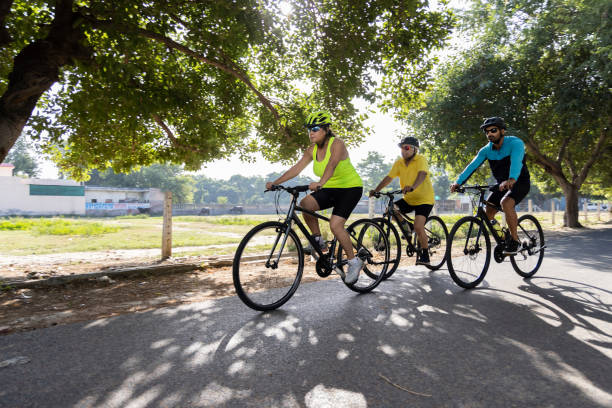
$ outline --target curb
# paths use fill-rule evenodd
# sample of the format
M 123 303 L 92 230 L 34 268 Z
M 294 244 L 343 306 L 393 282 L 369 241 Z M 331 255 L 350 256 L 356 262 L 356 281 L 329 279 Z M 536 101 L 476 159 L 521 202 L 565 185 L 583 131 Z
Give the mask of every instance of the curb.
M 216 268 L 229 266 L 233 266 L 233 259 L 215 259 L 213 260 L 206 260 L 196 263 L 180 263 L 163 265 L 145 266 L 140 266 L 114 269 L 112 268 L 102 271 L 81 274 L 58 276 L 41 279 L 33 279 L 22 281 L 4 281 L 0 280 L 0 287 L 8 287 L 13 289 L 34 288 L 45 288 L 65 285 L 70 283 L 86 281 L 93 279 L 98 279 L 105 276 L 109 278 L 118 277 L 148 276 L 155 275 L 164 275 L 187 272 L 195 270 L 204 270 L 208 268 Z M 265 255 L 245 257 L 244 260 L 254 260 L 265 259 Z M 282 256 L 292 257 L 295 253 L 288 253 Z
M 113 269 L 108 269 L 103 271 L 72 275 L 57 276 L 41 279 L 34 279 L 22 281 L 0 281 L 0 286 L 10 287 L 15 289 L 30 288 L 45 288 L 65 285 L 71 283 L 85 281 L 98 278 L 105 276 L 109 278 L 118 277 L 151 276 L 149 275 L 164 275 L 188 272 L 194 270 L 202 270 L 209 268 L 228 266 L 232 265 L 232 260 L 219 260 L 219 261 L 195 263 L 189 263 L 149 266 L 141 266 Z

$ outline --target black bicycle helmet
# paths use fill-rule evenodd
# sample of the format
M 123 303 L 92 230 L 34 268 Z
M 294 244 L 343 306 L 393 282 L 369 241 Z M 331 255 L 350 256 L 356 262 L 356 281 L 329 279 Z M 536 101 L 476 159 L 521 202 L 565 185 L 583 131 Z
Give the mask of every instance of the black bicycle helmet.
M 400 147 L 403 145 L 407 145 L 405 144 L 412 145 L 418 147 L 419 147 L 419 143 L 418 139 L 414 137 L 409 136 L 403 138 L 398 145 Z
M 481 130 L 483 130 L 490 126 L 496 126 L 503 129 L 507 129 L 503 118 L 499 117 L 489 117 L 491 118 L 486 118 L 482 125 L 480 127 Z

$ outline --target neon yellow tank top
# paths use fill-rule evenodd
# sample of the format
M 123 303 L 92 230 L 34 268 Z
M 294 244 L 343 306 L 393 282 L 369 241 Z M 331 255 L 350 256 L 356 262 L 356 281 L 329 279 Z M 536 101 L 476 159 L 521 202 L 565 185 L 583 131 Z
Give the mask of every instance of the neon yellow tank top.
M 337 165 L 331 178 L 324 184 L 323 188 L 344 188 L 361 187 L 363 186 L 363 182 L 350 161 L 349 156 L 345 159 L 340 161 Z M 331 147 L 335 138 L 331 137 L 329 140 L 326 153 L 324 158 L 321 162 L 317 160 L 317 152 L 318 146 L 315 144 L 313 151 L 313 173 L 321 178 L 323 174 L 331 156 Z

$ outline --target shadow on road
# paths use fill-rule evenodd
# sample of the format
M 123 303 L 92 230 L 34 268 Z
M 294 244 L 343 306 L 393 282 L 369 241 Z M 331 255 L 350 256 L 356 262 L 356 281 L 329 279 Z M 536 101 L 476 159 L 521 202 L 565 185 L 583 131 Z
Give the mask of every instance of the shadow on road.
M 598 322 L 611 323 L 610 292 L 592 286 L 570 287 L 563 280 L 544 277 L 522 282 L 516 291 L 505 291 L 486 288 L 466 292 L 455 286 L 445 272 L 401 271 L 370 295 L 353 295 L 335 281 L 303 285 L 283 310 L 260 314 L 247 309 L 236 297 L 44 330 L 43 338 L 36 331 L 0 338 L 0 350 L 4 356 L 18 351 L 7 342 L 20 338 L 31 358 L 30 364 L 1 371 L 0 406 L 23 406 L 26 401 L 37 401 L 42 406 L 114 407 L 200 406 L 307 407 L 333 406 L 370 407 L 411 406 L 462 407 L 545 406 L 600 407 L 612 405 L 610 350 L 612 336 L 598 328 Z M 405 390 L 431 395 L 421 397 Z M 582 331 L 584 339 L 578 339 L 576 332 Z
M 456 287 L 445 271 L 412 270 L 401 270 L 369 295 L 355 295 L 337 281 L 321 281 L 303 285 L 281 311 L 256 314 L 234 297 L 0 337 L 0 360 L 26 355 L 30 362 L 26 364 L 0 369 L 0 406 L 151 407 L 171 406 L 184 407 L 248 406 L 257 407 L 508 407 L 612 407 L 612 292 L 593 283 L 598 281 L 579 273 L 570 279 L 554 276 L 547 268 L 530 280 L 516 279 L 516 283 L 502 289 L 485 281 L 479 289 L 468 291 Z M 584 230 L 578 240 L 565 237 L 552 237 L 547 254 L 610 272 L 612 234 Z

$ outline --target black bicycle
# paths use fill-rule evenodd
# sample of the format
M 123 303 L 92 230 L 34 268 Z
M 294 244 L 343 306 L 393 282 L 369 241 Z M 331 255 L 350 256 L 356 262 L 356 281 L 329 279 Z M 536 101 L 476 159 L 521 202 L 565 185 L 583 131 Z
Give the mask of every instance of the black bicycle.
M 491 241 L 489 235 L 493 236 L 496 245 L 493 251 L 493 257 L 497 263 L 503 262 L 507 256 L 502 253 L 508 240 L 512 239 L 508 228 L 497 225 L 498 229 L 494 228 L 495 224 L 487 218 L 485 211 L 485 204 L 495 207 L 498 211 L 502 211 L 501 207 L 489 202 L 484 199 L 485 192 L 499 185 L 474 185 L 461 187 L 456 190 L 462 193 L 469 191 L 472 195 L 472 208 L 476 208 L 476 215 L 463 217 L 456 222 L 450 232 L 447 247 L 449 273 L 456 284 L 464 288 L 472 288 L 476 286 L 484 279 L 489 267 L 491 256 Z M 522 277 L 529 278 L 536 273 L 542 262 L 546 246 L 544 240 L 544 233 L 538 220 L 532 214 L 525 214 L 518 218 L 518 225 L 517 230 L 519 237 L 520 245 L 518 253 L 509 257 L 514 270 Z
M 299 194 L 309 190 L 307 185 L 291 187 L 276 185 L 270 190 L 277 191 L 276 202 L 277 214 L 280 214 L 279 197 L 283 191 L 293 195 L 284 220 L 264 222 L 248 232 L 240 243 L 233 259 L 233 281 L 237 294 L 246 305 L 256 310 L 264 311 L 278 308 L 290 299 L 297 289 L 303 274 L 305 255 L 301 241 L 292 227 L 296 225 L 308 241 L 313 249 L 313 256 L 317 258 L 315 269 L 319 277 L 328 277 L 334 270 L 343 277 L 347 261 L 343 250 L 335 238 L 327 243 L 327 247 L 323 249 L 319 247 L 311 234 L 296 214 L 296 211 L 307 213 L 328 222 L 330 219 L 296 205 Z M 352 290 L 361 293 L 371 292 L 382 281 L 389 264 L 390 250 L 387 239 L 380 240 L 380 235 L 384 235 L 380 225 L 368 219 L 360 219 L 349 225 L 347 229 L 357 256 L 365 263 L 357 281 L 353 284 L 345 284 Z
M 396 270 L 400 262 L 402 250 L 402 243 L 397 228 L 393 225 L 392 220 L 394 220 L 398 226 L 403 238 L 407 243 L 405 250 L 407 256 L 412 257 L 420 249 L 421 245 L 414 229 L 414 222 L 413 218 L 401 213 L 399 217 L 395 214 L 394 207 L 395 196 L 402 193 L 402 189 L 388 192 L 378 192 L 373 195 L 378 198 L 385 196 L 387 199 L 386 209 L 382 217 L 372 219 L 382 227 L 389 242 L 391 253 L 390 266 L 385 275 L 385 279 L 391 276 Z M 448 230 L 443 220 L 439 216 L 431 215 L 426 219 L 425 229 L 428 239 L 428 249 L 430 257 L 430 264 L 425 266 L 431 270 L 436 270 L 442 267 L 446 259 L 446 253 Z

